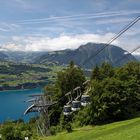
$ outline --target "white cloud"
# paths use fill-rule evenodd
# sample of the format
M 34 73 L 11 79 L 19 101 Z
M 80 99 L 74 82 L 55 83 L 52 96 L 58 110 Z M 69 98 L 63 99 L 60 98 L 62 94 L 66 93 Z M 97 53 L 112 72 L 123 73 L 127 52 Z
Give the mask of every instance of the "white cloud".
M 95 34 L 82 34 L 69 36 L 64 34 L 54 38 L 46 37 L 38 38 L 40 37 L 22 37 L 14 36 L 13 38 L 13 42 L 16 42 L 16 44 L 14 43 L 10 43 L 2 46 L 2 48 L 8 49 L 9 50 L 31 51 L 53 51 L 58 50 L 71 49 L 75 49 L 79 47 L 80 45 L 85 44 L 89 42 L 104 43 L 108 42 L 114 35 L 113 33 L 108 33 L 103 35 Z M 116 41 L 113 43 L 117 44 L 120 42 Z M 17 44 L 19 45 L 16 45 Z
M 138 52 L 131 53 L 134 55 L 140 55 L 140 51 L 136 51 Z
M 140 34 L 140 26 L 139 22 L 134 25 L 136 26 L 134 26 L 126 32 L 125 33 L 125 34 L 128 38 L 129 36 L 134 38 L 135 40 L 136 37 L 139 38 Z M 139 40 L 140 39 L 138 39 L 138 40 Z
M 4 28 L 0 28 L 0 31 L 5 32 L 9 31 L 8 30 Z
M 19 51 L 52 51 L 68 49 L 75 49 L 77 48 L 81 45 L 85 44 L 89 42 L 100 43 L 106 43 L 110 41 L 112 37 L 114 37 L 115 34 L 108 32 L 110 33 L 102 34 L 103 35 L 97 34 L 87 34 L 69 35 L 62 34 L 59 36 L 54 38 L 46 37 L 31 37 L 33 36 L 26 37 L 14 36 L 12 37 L 13 41 L 7 44 L 3 45 L 1 45 L 2 47 L 0 48 L 4 50 Z M 119 46 L 126 50 L 130 52 L 139 45 L 139 43 L 138 39 L 129 38 L 129 39 L 126 37 L 122 37 L 122 38 L 115 40 L 112 44 Z M 138 50 L 133 53 L 134 54 L 140 54 L 140 50 Z
M 2 46 L 1 49 L 2 50 L 17 51 L 21 51 L 22 47 L 22 45 L 17 45 L 13 43 L 9 43 L 9 44 Z
M 132 18 L 124 17 L 119 17 L 115 18 L 107 19 L 102 19 L 94 22 L 97 24 L 108 24 L 121 23 L 128 22 L 132 21 Z
M 81 14 L 75 15 L 59 16 L 57 18 L 57 16 L 45 18 L 33 19 L 27 20 L 17 21 L 18 24 L 31 24 L 48 23 L 53 22 L 64 21 L 62 22 L 67 21 L 71 21 L 75 20 L 73 21 L 77 20 L 78 21 L 82 19 L 97 19 L 104 18 L 115 17 L 119 17 L 131 15 L 140 13 L 140 10 L 130 10 L 132 11 L 128 10 L 130 11 L 126 10 L 122 10 L 118 11 L 113 11 L 98 13 L 91 13 Z M 128 21 L 129 19 L 124 19 L 126 20 L 121 19 L 121 20 L 117 20 L 112 23 L 117 22 L 117 23 L 120 22 L 118 21 L 123 22 L 127 20 Z M 111 21 L 110 21 L 111 23 L 113 22 Z M 105 22 L 106 24 L 106 19 Z M 102 22 L 104 22 L 103 20 Z
M 15 31 L 13 30 L 19 29 L 20 25 L 7 23 L 3 22 L 0 22 L 0 31 L 6 32 L 11 31 Z

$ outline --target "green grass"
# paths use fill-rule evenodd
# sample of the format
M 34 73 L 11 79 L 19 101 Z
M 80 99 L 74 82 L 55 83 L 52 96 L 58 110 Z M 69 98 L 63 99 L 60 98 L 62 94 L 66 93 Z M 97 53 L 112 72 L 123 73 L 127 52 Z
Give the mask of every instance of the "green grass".
M 14 86 L 18 86 L 18 84 L 33 83 L 46 82 L 46 83 L 50 81 L 50 82 L 54 82 L 55 78 L 56 80 L 57 72 L 61 71 L 64 67 L 63 66 L 51 65 L 50 66 L 46 64 L 47 65 L 39 64 L 24 64 L 12 63 L 12 64 L 8 62 L 0 62 L 0 82 L 2 87 L 8 86 L 12 87 Z M 41 79 L 42 78 L 44 79 Z
M 139 118 L 135 118 L 135 119 L 118 122 L 113 123 L 105 125 L 99 126 L 93 126 L 95 127 L 88 126 L 77 129 L 76 129 L 71 133 L 65 133 L 67 132 L 59 133 L 58 135 L 40 139 L 41 140 L 140 140 L 140 116 Z

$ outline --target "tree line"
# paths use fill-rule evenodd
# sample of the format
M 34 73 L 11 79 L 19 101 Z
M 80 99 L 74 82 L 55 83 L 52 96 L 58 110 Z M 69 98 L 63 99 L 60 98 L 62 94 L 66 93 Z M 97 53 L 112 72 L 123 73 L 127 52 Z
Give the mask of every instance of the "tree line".
M 85 87 L 81 89 L 83 93 L 89 86 L 91 90 L 87 93 L 90 97 L 91 104 L 86 107 L 82 107 L 81 110 L 75 113 L 68 117 L 63 115 L 63 107 L 68 101 L 67 97 L 64 97 L 65 94 L 70 91 L 73 92 L 73 89 L 78 86 L 82 86 L 82 85 L 86 78 L 82 69 L 76 66 L 71 62 L 68 68 L 67 68 L 62 71 L 58 72 L 56 81 L 54 84 L 46 86 L 43 90 L 52 97 L 54 101 L 59 101 L 61 98 L 61 101 L 50 109 L 50 118 L 51 128 L 52 132 L 59 131 L 65 129 L 71 131 L 73 126 L 93 125 L 107 123 L 127 119 L 135 116 L 139 114 L 140 108 L 140 62 L 131 62 L 121 67 L 114 67 L 107 63 L 104 63 L 100 66 L 95 66 L 91 74 L 90 79 L 90 83 Z
M 59 101 L 58 103 L 51 107 L 49 109 L 50 124 L 51 124 L 50 130 L 51 134 L 55 134 L 58 132 L 65 130 L 71 132 L 73 127 L 77 127 L 87 125 L 93 125 L 102 124 L 128 119 L 140 115 L 140 62 L 131 62 L 123 66 L 119 67 L 112 67 L 109 63 L 104 63 L 100 66 L 95 66 L 92 71 L 90 77 L 88 77 L 90 81 L 88 85 L 84 87 L 81 85 L 85 82 L 87 78 L 84 74 L 83 70 L 77 66 L 76 67 L 72 61 L 69 66 L 58 73 L 56 80 L 53 84 L 47 85 L 44 89 L 44 93 L 50 95 L 53 101 Z M 1 125 L 0 126 L 0 134 L 2 134 L 2 138 L 6 140 L 23 140 L 27 135 L 31 139 L 37 139 L 37 133 L 35 129 L 35 123 L 36 117 L 33 122 L 32 119 L 29 123 L 25 123 L 21 121 L 15 122 L 7 122 Z M 90 95 L 90 105 L 81 108 L 78 112 L 74 112 L 69 116 L 63 116 L 63 109 L 64 105 L 68 102 L 68 98 L 64 95 L 70 91 L 73 93 L 73 89 L 78 86 L 81 86 L 81 93 L 85 92 L 86 89 L 90 88 L 87 95 Z

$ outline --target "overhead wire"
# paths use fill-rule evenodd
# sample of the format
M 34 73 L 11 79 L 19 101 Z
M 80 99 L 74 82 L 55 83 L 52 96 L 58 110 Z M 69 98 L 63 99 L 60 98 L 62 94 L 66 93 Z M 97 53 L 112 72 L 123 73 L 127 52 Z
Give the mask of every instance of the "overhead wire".
M 140 49 L 140 46 L 139 46 L 135 48 L 130 52 L 126 55 L 122 57 L 116 61 L 114 62 L 116 63 L 121 62 L 124 58 L 128 57 L 128 54 L 130 54 L 134 52 L 139 49 Z M 49 108 L 50 107 L 57 104 L 61 101 L 67 96 L 70 94 L 71 94 L 73 93 L 69 92 L 67 93 L 63 96 L 60 98 L 58 98 L 60 99 L 55 102 L 51 104 L 50 104 Z M 72 90 L 75 91 L 79 89 L 80 88 L 82 87 L 77 86 L 77 87 Z M 87 80 L 82 84 L 84 85 L 90 82 L 88 81 L 90 80 Z M 41 94 L 41 96 L 42 96 L 42 95 Z
M 137 47 L 133 49 L 133 50 L 126 55 L 122 57 L 120 57 L 122 58 L 114 62 L 117 63 L 121 61 L 125 58 L 128 57 L 129 54 L 131 54 L 139 49 L 140 49 L 140 46 Z M 59 101 L 54 104 L 56 104 L 60 101 L 65 97 L 69 95 L 70 94 L 72 93 L 70 92 L 67 93 L 62 97 L 58 100 Z M 89 81 L 90 80 L 86 80 L 83 84 L 84 85 L 88 83 Z M 80 88 L 80 87 L 79 86 L 74 89 L 76 90 Z
M 95 55 L 90 57 L 91 59 L 91 57 L 94 58 L 95 57 L 100 53 L 114 41 L 118 38 L 130 28 L 140 20 L 140 16 L 137 17 L 127 25 L 120 31 L 112 38 L 110 38 L 112 39 L 108 41 L 107 44 L 104 45 L 102 49 L 101 47 L 101 49 L 97 51 Z M 58 101 L 53 104 L 53 105 L 56 104 L 62 100 L 64 100 L 62 99 L 68 95 L 66 93 L 65 95 L 58 100 Z M 138 49 L 140 48 L 140 46 L 138 47 L 133 50 L 132 50 L 131 54 L 132 53 Z M 88 58 L 89 59 L 84 62 L 84 63 L 88 61 L 90 59 Z M 84 81 L 83 85 L 85 83 Z
M 124 27 L 126 28 L 124 28 L 109 41 L 108 40 L 107 44 L 104 45 L 103 48 L 102 48 L 95 53 L 95 55 L 90 57 L 90 58 L 94 57 L 93 58 L 97 56 L 99 54 L 107 47 L 115 40 L 118 38 L 125 32 L 140 20 L 140 16 L 139 16 L 136 18 L 126 26 Z M 53 102 L 52 104 L 48 106 L 48 108 L 57 104 L 65 98 L 65 97 L 70 95 L 71 94 L 72 96 L 72 92 L 69 92 L 67 93 L 63 96 L 60 98 L 59 99 L 57 102 Z M 117 60 L 116 63 L 120 62 L 125 58 L 129 55 L 128 54 L 122 57 L 120 58 L 122 59 Z M 129 54 L 134 52 L 140 48 L 140 46 L 139 46 L 135 48 L 129 53 Z M 77 87 L 74 89 L 72 90 L 75 91 L 80 88 L 82 87 Z M 84 63 L 88 61 L 90 59 L 88 58 Z M 85 85 L 83 84 L 88 82 L 87 81 L 82 84 Z
M 119 37 L 130 28 L 140 20 L 140 16 L 137 17 L 127 25 L 120 31 L 110 40 L 100 49 L 93 55 L 89 57 L 89 58 L 85 60 L 83 64 L 87 63 L 91 58 L 94 58 L 99 54 L 107 47 L 114 41 Z
M 95 53 L 96 54 L 92 56 L 87 59 L 84 63 L 86 63 L 89 59 L 94 58 L 99 54 L 107 47 L 114 41 L 118 38 L 130 28 L 140 20 L 140 16 L 137 17 L 127 25 L 112 38 L 112 39 L 107 42 L 107 44 L 106 44 L 99 50 Z M 69 92 L 67 93 L 63 96 L 60 98 L 58 98 L 60 99 L 49 106 L 52 106 L 59 103 L 61 101 L 67 96 L 70 94 L 71 94 L 73 93 Z M 137 47 L 133 50 L 129 53 L 132 53 L 140 48 L 140 46 Z M 75 90 L 78 88 L 80 87 L 76 87 Z M 118 59 L 121 60 L 122 62 L 122 59 Z M 83 86 L 85 82 L 86 83 L 85 81 L 83 84 Z M 123 57 L 124 59 L 124 56 Z M 117 61 L 118 63 L 118 60 Z
M 121 61 L 129 56 L 129 54 L 131 54 L 139 49 L 140 49 L 140 46 L 139 46 L 135 48 L 130 52 L 129 52 L 125 55 L 115 61 L 115 64 L 119 63 L 119 65 Z
M 87 63 L 91 58 L 94 58 L 99 54 L 113 42 L 118 38 L 125 32 L 140 20 L 140 16 L 137 17 L 127 25 L 112 38 L 112 39 L 107 42 L 107 44 L 105 44 L 102 48 L 97 51 L 96 52 L 95 54 L 91 56 L 87 59 L 85 60 L 83 64 Z

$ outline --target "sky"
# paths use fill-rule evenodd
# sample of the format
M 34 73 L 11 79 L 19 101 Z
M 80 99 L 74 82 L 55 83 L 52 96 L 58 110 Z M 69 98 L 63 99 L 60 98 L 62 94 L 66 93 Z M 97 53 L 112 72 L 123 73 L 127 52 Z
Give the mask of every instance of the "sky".
M 115 35 L 127 25 L 137 17 L 140 16 L 140 0 L 0 0 L 0 50 L 23 51 L 51 51 L 67 49 L 76 49 L 81 45 L 89 42 L 102 43 L 106 43 Z M 140 20 L 120 37 L 111 44 L 117 45 L 130 52 L 135 48 L 140 45 Z M 136 54 L 140 54 L 140 49 L 134 53 Z

